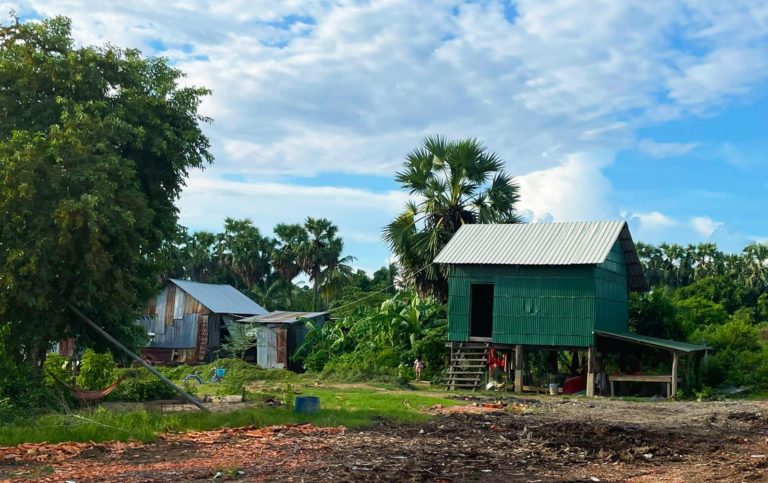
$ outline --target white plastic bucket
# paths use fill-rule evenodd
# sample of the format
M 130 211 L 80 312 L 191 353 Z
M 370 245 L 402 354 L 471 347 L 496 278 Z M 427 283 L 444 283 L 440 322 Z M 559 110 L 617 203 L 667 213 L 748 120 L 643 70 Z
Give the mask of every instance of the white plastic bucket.
M 549 394 L 552 395 L 557 395 L 558 393 L 558 384 L 556 383 L 550 383 L 549 386 Z

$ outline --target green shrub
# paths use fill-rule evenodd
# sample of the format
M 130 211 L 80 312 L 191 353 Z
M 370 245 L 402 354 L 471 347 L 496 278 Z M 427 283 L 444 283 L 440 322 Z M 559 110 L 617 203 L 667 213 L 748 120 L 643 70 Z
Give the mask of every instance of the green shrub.
M 690 339 L 696 342 L 704 340 L 708 345 L 714 348 L 714 353 L 709 356 L 703 372 L 703 380 L 706 385 L 715 387 L 725 384 L 738 386 L 749 385 L 764 387 L 768 384 L 768 349 L 761 340 L 760 331 L 752 322 L 749 316 L 743 312 L 736 312 L 726 324 L 718 325 L 714 324 L 696 331 Z
M 102 354 L 97 353 L 91 349 L 85 351 L 81 360 L 81 364 L 77 380 L 78 386 L 89 390 L 96 390 L 104 388 L 114 382 L 116 365 L 112 354 L 107 352 Z
M 115 401 L 138 402 L 156 400 L 173 399 L 178 396 L 175 390 L 162 381 L 154 375 L 145 370 L 141 370 L 133 377 L 129 377 L 122 381 L 116 390 L 108 396 L 108 400 Z
M 303 348 L 305 369 L 337 379 L 357 381 L 373 379 L 390 382 L 412 376 L 411 368 L 416 357 L 421 357 L 425 364 L 423 376 L 426 380 L 443 371 L 445 359 L 448 353 L 445 344 L 447 335 L 446 307 L 430 298 L 423 299 L 409 291 L 401 291 L 377 307 L 363 307 L 340 320 L 331 320 L 321 327 L 309 326 L 309 331 Z
M 66 357 L 55 353 L 51 353 L 47 355 L 44 365 L 44 380 L 47 385 L 53 387 L 57 387 L 61 384 L 55 380 L 57 379 L 63 382 L 69 382 L 72 376 L 72 372 L 69 359 Z

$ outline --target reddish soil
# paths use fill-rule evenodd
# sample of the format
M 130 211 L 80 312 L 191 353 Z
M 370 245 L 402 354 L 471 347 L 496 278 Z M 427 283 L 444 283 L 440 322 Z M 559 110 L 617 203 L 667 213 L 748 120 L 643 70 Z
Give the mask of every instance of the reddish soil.
M 637 403 L 597 400 L 566 400 L 549 398 L 540 400 L 514 400 L 502 411 L 494 403 L 483 409 L 482 400 L 470 411 L 442 411 L 430 422 L 419 425 L 394 425 L 385 421 L 365 431 L 346 431 L 342 428 L 316 428 L 309 426 L 229 429 L 219 431 L 168 435 L 157 443 L 143 445 L 135 443 L 32 445 L 0 449 L 0 479 L 47 481 L 210 481 L 219 473 L 217 480 L 266 481 L 503 481 L 758 481 L 768 479 L 768 406 L 764 403 Z

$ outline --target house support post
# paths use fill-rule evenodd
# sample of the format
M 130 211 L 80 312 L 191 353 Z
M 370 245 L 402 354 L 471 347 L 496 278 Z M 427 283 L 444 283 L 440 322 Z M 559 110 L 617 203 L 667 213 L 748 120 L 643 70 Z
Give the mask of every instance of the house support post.
M 514 366 L 515 370 L 514 383 L 514 391 L 517 393 L 523 393 L 523 381 L 524 359 L 524 350 L 522 345 L 515 345 L 515 362 Z
M 701 389 L 702 381 L 702 361 L 703 357 L 699 352 L 695 356 L 694 368 L 695 376 L 695 386 L 697 390 Z
M 590 345 L 588 349 L 587 360 L 587 371 L 586 394 L 587 397 L 594 397 L 595 383 L 594 371 L 595 369 L 595 347 Z
M 677 379 L 678 373 L 679 357 L 677 352 L 673 352 L 672 370 L 671 379 L 671 389 L 668 395 L 669 398 L 674 398 L 676 394 L 677 390 Z
M 691 360 L 690 356 L 685 356 L 684 361 L 683 378 L 685 392 L 690 392 L 690 372 Z

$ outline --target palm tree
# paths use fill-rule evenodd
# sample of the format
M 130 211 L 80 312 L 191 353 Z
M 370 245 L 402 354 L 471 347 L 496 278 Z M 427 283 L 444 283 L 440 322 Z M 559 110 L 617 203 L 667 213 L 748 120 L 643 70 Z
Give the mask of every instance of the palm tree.
M 278 224 L 274 230 L 276 238 L 276 244 L 272 254 L 271 261 L 274 268 L 285 282 L 290 283 L 301 273 L 302 269 L 300 263 L 301 251 L 309 239 L 308 234 L 304 227 L 298 224 Z
M 345 285 L 347 285 L 355 270 L 349 265 L 357 259 L 352 256 L 341 256 L 343 249 L 343 241 L 339 238 L 331 240 L 326 261 L 326 265 L 321 274 L 322 286 L 322 290 L 327 307 L 330 303 L 331 298 L 339 294 Z
M 253 286 L 262 281 L 270 271 L 270 257 L 273 247 L 273 241 L 266 237 L 262 237 L 258 228 L 253 225 L 252 221 L 248 219 L 238 220 L 227 218 L 225 222 L 225 228 L 219 239 L 219 256 L 220 262 L 235 278 L 235 286 L 238 280 L 242 281 L 246 290 L 250 290 Z
M 216 235 L 207 231 L 199 231 L 191 235 L 187 240 L 185 250 L 187 259 L 186 262 L 186 273 L 188 277 L 195 281 L 206 282 L 210 280 L 215 269 L 214 254 L 214 248 L 216 244 Z
M 326 276 L 330 276 L 335 271 L 334 277 L 342 275 L 347 263 L 355 259 L 351 257 L 342 257 L 343 243 L 337 236 L 338 227 L 329 220 L 324 218 L 319 219 L 308 217 L 304 223 L 304 227 L 308 235 L 308 239 L 303 245 L 300 251 L 299 264 L 308 277 L 313 286 L 313 299 L 312 304 L 313 310 L 317 310 L 317 297 L 321 284 Z M 327 272 L 330 268 L 332 272 Z
M 749 287 L 760 291 L 768 289 L 768 243 L 762 244 L 754 242 L 744 248 L 742 257 L 744 260 L 744 274 L 746 283 Z
M 396 179 L 413 199 L 407 203 L 404 211 L 384 228 L 384 238 L 397 257 L 405 278 L 422 294 L 431 293 L 444 301 L 447 296 L 447 276 L 432 261 L 453 235 L 463 224 L 486 223 L 517 223 L 521 221 L 514 207 L 519 200 L 519 188 L 512 178 L 503 171 L 503 162 L 499 156 L 488 151 L 483 144 L 474 139 L 450 141 L 441 136 L 427 137 L 422 145 L 407 155 L 404 169 L 396 174 Z
M 292 283 L 286 281 L 277 274 L 274 273 L 269 276 L 261 283 L 257 284 L 249 290 L 250 296 L 263 307 L 269 311 L 276 310 L 285 310 L 290 309 L 293 304 L 293 298 L 296 288 Z

